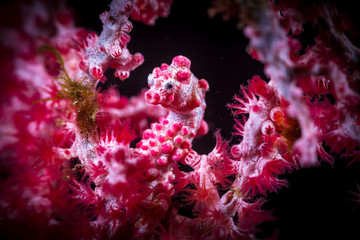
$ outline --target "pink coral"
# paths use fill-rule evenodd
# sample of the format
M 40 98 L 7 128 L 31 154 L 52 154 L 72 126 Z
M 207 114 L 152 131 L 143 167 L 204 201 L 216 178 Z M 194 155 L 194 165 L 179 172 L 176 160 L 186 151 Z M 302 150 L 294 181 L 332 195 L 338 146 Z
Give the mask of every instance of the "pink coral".
M 282 109 L 280 100 L 276 96 L 271 81 L 268 85 L 258 77 L 254 77 L 250 83 L 249 90 L 243 89 L 244 99 L 236 97 L 236 99 L 239 103 L 230 106 L 236 110 L 235 114 L 248 113 L 249 117 L 246 121 L 240 124 L 240 133 L 243 137 L 242 142 L 231 147 L 232 156 L 238 161 L 234 162 L 236 168 L 239 173 L 239 181 L 235 181 L 235 185 L 238 189 L 242 189 L 243 194 L 249 194 L 253 196 L 259 193 L 265 194 L 267 190 L 276 190 L 285 185 L 284 181 L 276 178 L 276 176 L 296 166 L 296 160 L 297 156 L 292 153 L 293 144 L 300 136 L 300 130 L 297 122 L 288 118 Z
M 151 46 L 153 55 L 161 58 L 174 54 L 171 64 L 160 64 L 147 78 L 148 89 L 142 89 L 146 84 L 146 75 L 136 70 L 143 62 L 143 56 L 138 53 L 132 55 L 128 49 L 132 27 L 128 17 L 152 26 L 158 17 L 167 17 L 172 0 L 112 0 L 109 12 L 101 13 L 102 31 L 99 35 L 88 29 L 75 27 L 73 14 L 62 1 L 51 2 L 35 1 L 22 7 L 24 19 L 22 26 L 2 28 L 1 47 L 6 58 L 0 60 L 2 73 L 0 143 L 0 237 L 8 239 L 30 238 L 39 239 L 154 239 L 170 238 L 189 239 L 250 239 L 261 238 L 262 223 L 284 224 L 263 210 L 267 208 L 266 199 L 273 200 L 274 192 L 284 194 L 281 187 L 288 186 L 303 197 L 297 202 L 293 198 L 286 204 L 292 208 L 289 214 L 309 208 L 305 213 L 314 215 L 307 222 L 316 221 L 315 206 L 316 198 L 324 189 L 316 184 L 329 179 L 317 173 L 318 169 L 307 169 L 318 174 L 315 178 L 309 174 L 299 180 L 305 183 L 296 188 L 291 173 L 302 167 L 318 166 L 322 161 L 330 162 L 336 172 L 342 166 L 348 166 L 347 173 L 329 183 L 330 188 L 342 188 L 349 179 L 360 158 L 359 71 L 359 47 L 355 44 L 356 34 L 350 22 L 332 4 L 314 3 L 303 4 L 299 1 L 216 1 L 210 13 L 224 13 L 226 18 L 239 16 L 249 45 L 250 55 L 265 64 L 265 76 L 251 76 L 247 87 L 241 86 L 239 94 L 229 106 L 235 119 L 234 136 L 229 140 L 224 139 L 226 125 L 214 133 L 214 148 L 208 143 L 207 152 L 198 150 L 198 146 L 206 142 L 202 136 L 218 127 L 212 118 L 221 111 L 213 110 L 219 103 L 223 109 L 221 85 L 229 94 L 233 90 L 227 78 L 234 79 L 230 70 L 235 70 L 236 79 L 243 77 L 238 66 L 216 63 L 216 68 L 208 67 L 205 57 L 214 62 L 215 50 L 202 43 L 206 51 L 202 53 L 200 47 L 194 51 L 182 50 L 190 59 L 171 50 L 181 43 L 192 47 L 187 41 L 192 35 L 191 31 L 181 32 L 169 17 L 170 29 L 180 35 L 172 36 L 173 32 L 158 36 L 157 28 L 151 28 L 151 34 L 137 42 L 139 34 L 134 31 L 134 46 L 139 47 Z M 190 20 L 192 26 L 197 23 L 189 17 L 192 9 L 199 18 L 196 3 L 183 1 L 185 11 L 179 11 L 181 24 Z M 343 199 L 339 192 L 331 192 L 331 197 L 326 196 L 321 205 L 330 206 L 322 214 L 326 218 L 336 210 L 334 199 Z M 210 29 L 216 42 L 222 37 L 225 24 Z M 339 233 L 346 237 L 357 231 L 347 231 L 343 226 L 338 220 Z M 133 97 L 126 82 L 132 82 L 139 93 Z M 292 229 L 290 238 L 280 227 L 279 238 L 295 239 Z M 220 52 L 220 63 L 230 58 L 225 53 L 226 44 Z M 305 40 L 310 21 L 314 37 Z M 110 86 L 115 80 L 111 73 L 117 78 L 130 80 Z M 155 60 L 144 66 L 146 74 L 155 64 Z M 210 92 L 208 81 L 196 78 L 194 74 L 205 76 L 212 86 Z M 351 223 L 348 218 L 339 218 L 344 224 Z M 298 236 L 306 235 L 306 229 L 301 229 Z M 134 23 L 134 28 L 142 29 L 143 25 Z M 277 207 L 281 210 L 285 205 L 282 201 Z M 202 33 L 196 30 L 195 39 Z M 200 20 L 198 27 L 205 28 Z M 226 116 L 216 116 L 223 121 Z M 170 41 L 170 51 L 166 46 Z M 161 44 L 161 52 L 156 46 Z
M 133 8 L 130 14 L 132 19 L 134 20 L 141 21 L 148 25 L 154 25 L 158 17 L 166 17 L 169 15 L 172 2 L 172 0 L 135 0 L 133 6 Z
M 100 17 L 103 24 L 103 30 L 99 37 L 94 33 L 90 33 L 86 35 L 82 34 L 77 37 L 75 46 L 81 58 L 81 62 L 79 64 L 80 69 L 88 72 L 93 79 L 105 81 L 103 74 L 109 66 L 115 69 L 114 75 L 120 79 L 123 80 L 128 78 L 131 71 L 143 63 L 143 57 L 139 52 L 132 56 L 126 47 L 131 38 L 128 34 L 132 29 L 132 25 L 128 18 L 128 14 L 132 8 L 132 1 L 118 1 L 112 1 L 109 12 L 104 12 Z

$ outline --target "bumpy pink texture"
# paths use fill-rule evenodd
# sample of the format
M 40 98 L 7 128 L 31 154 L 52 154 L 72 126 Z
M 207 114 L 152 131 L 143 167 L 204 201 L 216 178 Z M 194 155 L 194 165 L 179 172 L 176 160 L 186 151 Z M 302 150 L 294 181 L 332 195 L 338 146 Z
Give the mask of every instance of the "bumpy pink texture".
M 148 25 L 154 25 L 156 20 L 160 17 L 166 17 L 169 15 L 172 2 L 172 0 L 134 0 L 132 12 L 131 10 L 130 15 L 133 20 L 140 21 Z
M 271 191 L 276 191 L 288 183 L 278 176 L 301 166 L 312 166 L 318 163 L 318 158 L 331 162 L 333 158 L 324 149 L 351 159 L 351 163 L 360 159 L 359 68 L 356 62 L 360 51 L 343 32 L 353 30 L 348 25 L 340 27 L 334 24 L 339 17 L 329 6 L 319 5 L 317 10 L 301 7 L 301 1 L 277 1 L 270 6 L 249 9 L 258 12 L 245 18 L 245 34 L 250 38 L 250 50 L 253 56 L 265 63 L 265 73 L 271 80 L 266 82 L 256 75 L 230 105 L 236 116 L 235 134 L 243 138 L 231 146 L 216 132 L 216 146 L 209 154 L 199 154 L 192 147 L 193 138 L 204 134 L 209 130 L 203 118 L 206 105 L 205 94 L 209 87 L 206 80 L 196 78 L 190 70 L 191 61 L 183 56 L 176 56 L 170 65 L 164 64 L 154 69 L 148 77 L 149 89 L 129 99 L 119 94 L 114 88 L 94 93 L 99 106 L 95 121 L 95 133 L 83 134 L 76 121 L 77 113 L 68 99 L 58 99 L 57 92 L 63 88 L 54 78 L 64 76 L 55 57 L 50 53 L 37 54 L 35 50 L 45 44 L 53 46 L 64 60 L 64 66 L 70 78 L 79 81 L 88 78 L 104 80 L 103 74 L 109 66 L 115 68 L 115 74 L 122 79 L 144 60 L 140 54 L 131 55 L 126 48 L 131 27 L 126 15 L 137 13 L 148 24 L 152 24 L 157 16 L 166 16 L 170 1 L 135 1 L 132 9 L 131 0 L 113 0 L 109 12 L 102 15 L 104 29 L 100 36 L 74 26 L 71 13 L 61 4 L 49 10 L 39 1 L 25 7 L 23 28 L 7 30 L 1 43 L 6 59 L 0 65 L 6 83 L 1 89 L 0 155 L 1 159 L 0 199 L 1 231 L 11 239 L 30 237 L 37 239 L 51 239 L 56 234 L 59 239 L 240 239 L 253 239 L 257 224 L 271 218 L 259 210 L 263 202 L 261 198 Z M 314 44 L 301 53 L 301 45 L 294 36 L 303 33 L 302 21 L 314 21 L 319 17 L 324 20 Z M 69 47 L 74 38 L 78 40 L 78 46 Z M 135 139 L 139 140 L 137 147 L 129 147 Z M 34 102 L 40 99 L 54 99 L 50 101 Z M 189 209 L 187 214 L 182 213 L 185 207 Z M 19 232 L 18 226 L 25 226 Z
M 159 104 L 170 111 L 166 118 L 160 119 L 160 122 L 152 124 L 151 129 L 144 131 L 143 136 L 143 140 L 137 145 L 143 155 L 157 158 L 158 165 L 163 165 L 170 161 L 179 161 L 184 158 L 191 147 L 191 142 L 196 135 L 205 134 L 208 128 L 206 122 L 202 120 L 206 106 L 205 99 L 205 93 L 209 87 L 207 81 L 203 79 L 199 80 L 191 73 L 190 68 L 191 63 L 189 59 L 183 56 L 176 56 L 173 60 L 170 66 L 162 63 L 161 68 L 155 68 L 148 78 L 148 84 L 150 88 L 145 94 L 145 99 L 150 103 L 155 104 Z
M 254 196 L 277 190 L 282 186 L 286 185 L 286 181 L 278 179 L 278 175 L 300 166 L 307 167 L 317 165 L 320 159 L 330 162 L 334 160 L 332 154 L 344 153 L 341 160 L 350 159 L 350 164 L 359 160 L 360 133 L 359 114 L 360 101 L 359 86 L 359 49 L 343 31 L 355 32 L 350 23 L 329 4 L 315 4 L 311 7 L 302 5 L 300 1 L 270 1 L 271 7 L 264 1 L 256 8 L 248 1 L 237 1 L 238 10 L 246 24 L 244 33 L 250 40 L 249 49 L 252 56 L 265 64 L 265 73 L 271 80 L 267 83 L 256 77 L 251 80 L 248 89 L 242 88 L 242 97 L 235 97 L 237 103 L 230 105 L 236 114 L 241 114 L 236 126 L 237 134 L 242 136 L 241 142 L 231 147 L 232 164 L 238 174 L 232 186 L 246 196 Z M 319 31 L 313 44 L 304 47 L 296 37 L 304 32 L 303 25 L 305 21 L 324 21 L 315 29 Z M 216 12 L 223 12 L 224 1 L 218 0 L 214 5 Z M 347 23 L 338 24 L 342 20 Z M 328 152 L 323 149 L 325 145 Z
M 245 117 L 242 122 L 238 121 L 236 129 L 239 135 L 243 136 L 242 142 L 231 147 L 231 153 L 234 159 L 234 167 L 239 174 L 239 178 L 236 179 L 233 186 L 237 188 L 244 194 L 254 196 L 259 193 L 264 194 L 269 190 L 274 191 L 285 185 L 286 181 L 277 179 L 277 175 L 285 172 L 296 166 L 297 155 L 293 154 L 292 147 L 293 142 L 299 137 L 300 131 L 299 127 L 296 122 L 290 122 L 281 105 L 281 100 L 277 97 L 272 81 L 268 84 L 258 77 L 254 77 L 250 82 L 249 90 L 242 89 L 243 98 L 234 97 L 239 102 L 230 106 L 236 110 L 234 114 L 241 114 L 248 113 L 249 117 L 246 121 Z M 285 131 L 290 131 L 286 137 Z
M 279 95 L 285 99 L 289 105 L 285 108 L 288 115 L 298 121 L 301 129 L 301 136 L 294 144 L 294 150 L 299 156 L 300 164 L 304 166 L 310 166 L 318 163 L 318 147 L 321 143 L 324 135 L 328 135 L 329 131 L 322 131 L 316 115 L 312 115 L 312 111 L 316 108 L 314 104 L 304 100 L 304 94 L 308 94 L 308 88 L 304 88 L 307 84 L 324 85 L 324 87 L 315 89 L 311 94 L 323 95 L 328 93 L 333 95 L 336 101 L 333 106 L 328 102 L 322 103 L 324 108 L 328 108 L 331 112 L 335 107 L 338 115 L 347 116 L 346 118 L 340 117 L 338 123 L 329 123 L 331 128 L 336 127 L 337 129 L 331 134 L 344 135 L 354 141 L 357 146 L 360 142 L 360 138 L 352 133 L 359 133 L 360 128 L 357 123 L 358 113 L 352 110 L 359 108 L 359 94 L 350 87 L 354 83 L 353 75 L 343 71 L 344 65 L 352 67 L 352 58 L 344 57 L 343 65 L 337 64 L 336 53 L 332 54 L 325 41 L 319 40 L 327 36 L 322 31 L 317 38 L 315 45 L 308 49 L 304 55 L 297 54 L 299 50 L 298 41 L 286 36 L 287 32 L 281 27 L 279 19 L 275 17 L 271 9 L 263 10 L 263 20 L 251 24 L 245 29 L 245 33 L 250 39 L 250 45 L 252 49 L 256 51 L 260 60 L 266 63 L 265 72 L 274 83 Z M 335 39 L 341 35 L 332 25 L 335 20 L 329 14 L 330 8 L 321 8 L 319 5 L 318 14 L 326 19 L 330 31 Z M 355 52 L 359 53 L 359 49 L 354 46 L 347 40 L 341 41 L 346 44 L 343 45 L 344 51 Z M 321 52 L 329 57 L 325 62 L 319 54 Z M 289 8 L 289 11 L 295 11 L 295 9 Z M 327 52 L 322 52 L 325 47 Z M 300 33 L 295 30 L 295 34 Z M 357 66 L 354 71 L 358 71 Z M 346 128 L 351 131 L 344 130 Z
M 80 69 L 89 73 L 92 78 L 96 80 L 100 80 L 104 82 L 106 80 L 103 75 L 108 67 L 114 68 L 115 70 L 114 75 L 121 80 L 126 80 L 129 76 L 130 72 L 143 63 L 143 56 L 139 53 L 131 55 L 127 48 L 127 45 L 130 40 L 130 36 L 127 34 L 131 31 L 133 27 L 127 16 L 132 9 L 132 1 L 130 0 L 125 1 L 121 0 L 116 0 L 111 3 L 109 12 L 104 12 L 100 17 L 103 24 L 103 30 L 99 36 L 95 33 L 89 33 L 86 35 L 83 33 L 77 36 L 75 47 L 82 59 L 79 65 Z

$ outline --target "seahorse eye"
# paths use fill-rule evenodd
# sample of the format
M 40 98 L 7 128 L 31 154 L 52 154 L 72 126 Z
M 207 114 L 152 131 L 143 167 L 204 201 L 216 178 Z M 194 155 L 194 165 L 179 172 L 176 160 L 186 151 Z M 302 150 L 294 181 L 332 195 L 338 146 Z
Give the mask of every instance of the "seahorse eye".
M 169 90 L 173 88 L 173 84 L 170 82 L 169 82 L 165 84 L 164 88 L 167 90 Z

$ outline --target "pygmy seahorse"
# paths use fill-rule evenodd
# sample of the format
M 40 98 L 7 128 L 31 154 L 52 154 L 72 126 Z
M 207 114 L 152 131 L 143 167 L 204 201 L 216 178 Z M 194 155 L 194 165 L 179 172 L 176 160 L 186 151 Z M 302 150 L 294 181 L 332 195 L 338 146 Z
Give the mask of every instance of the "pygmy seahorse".
M 153 72 L 148 77 L 148 84 L 150 88 L 145 94 L 146 101 L 152 104 L 159 104 L 170 111 L 165 118 L 160 118 L 159 122 L 151 124 L 151 129 L 148 129 L 143 132 L 143 139 L 136 145 L 143 156 L 154 158 L 157 164 L 161 166 L 165 165 L 171 161 L 180 161 L 184 159 L 192 145 L 192 141 L 196 135 L 203 135 L 207 133 L 208 129 L 207 123 L 203 120 L 204 112 L 206 107 L 205 98 L 205 93 L 209 88 L 208 82 L 204 79 L 198 80 L 190 70 L 191 61 L 187 58 L 183 56 L 176 56 L 172 61 L 171 65 L 163 64 L 159 67 L 154 68 Z

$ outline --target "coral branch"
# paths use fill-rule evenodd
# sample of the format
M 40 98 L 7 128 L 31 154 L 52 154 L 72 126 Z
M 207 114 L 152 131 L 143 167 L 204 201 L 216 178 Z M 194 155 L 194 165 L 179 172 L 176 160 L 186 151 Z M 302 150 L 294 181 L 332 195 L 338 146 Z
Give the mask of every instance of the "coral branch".
M 88 72 L 93 79 L 98 80 L 105 81 L 103 75 L 108 67 L 114 68 L 115 70 L 114 75 L 123 81 L 128 78 L 131 71 L 143 63 L 143 57 L 139 52 L 132 56 L 127 49 L 127 45 L 130 40 L 130 36 L 128 34 L 132 29 L 132 24 L 128 19 L 128 15 L 132 8 L 132 0 L 115 0 L 111 3 L 109 12 L 104 12 L 100 17 L 103 24 L 103 30 L 99 37 L 94 33 L 90 33 L 85 36 L 77 36 L 75 48 L 78 52 L 81 58 L 79 66 L 82 70 Z

